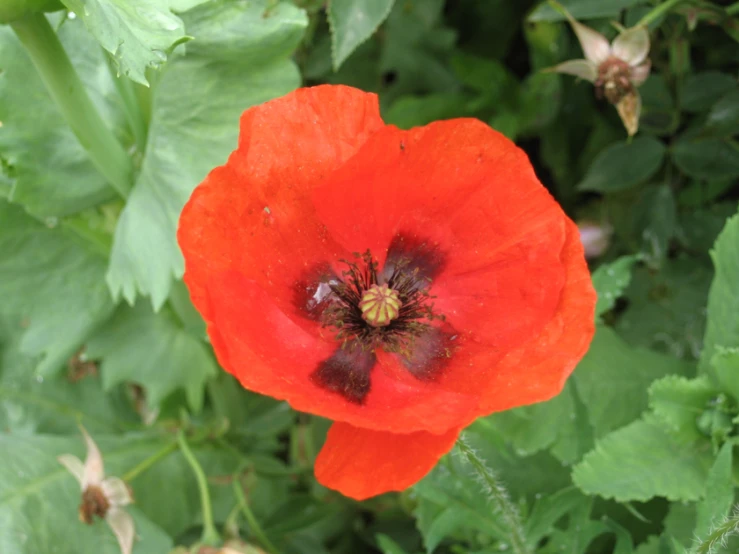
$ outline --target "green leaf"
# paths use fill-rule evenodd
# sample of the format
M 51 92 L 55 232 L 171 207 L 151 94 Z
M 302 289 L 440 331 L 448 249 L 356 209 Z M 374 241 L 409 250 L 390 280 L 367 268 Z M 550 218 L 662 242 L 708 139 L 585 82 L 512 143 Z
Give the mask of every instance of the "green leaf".
M 223 163 L 236 145 L 240 114 L 247 108 L 288 92 L 300 83 L 297 69 L 289 57 L 300 39 L 307 22 L 303 11 L 285 3 L 275 5 L 265 17 L 266 2 L 243 3 L 207 3 L 183 14 L 188 30 L 197 39 L 188 45 L 186 56 L 173 59 L 165 68 L 154 92 L 153 111 L 146 154 L 139 178 L 123 211 L 116 232 L 107 280 L 114 297 L 122 295 L 132 304 L 138 292 L 151 296 L 155 309 L 161 307 L 169 293 L 173 277 L 180 277 L 185 266 L 175 238 L 179 213 L 194 187 L 216 166 Z
M 388 536 L 387 535 L 378 533 L 375 536 L 376 541 L 379 548 L 382 552 L 382 554 L 408 554 L 405 550 Z
M 739 149 L 733 141 L 717 138 L 706 138 L 698 137 L 688 138 L 684 137 L 677 140 L 672 147 L 671 152 L 674 163 L 686 174 L 696 179 L 714 180 L 733 179 L 739 177 Z
M 691 501 L 699 499 L 704 493 L 705 483 L 712 460 L 710 453 L 698 451 L 691 446 L 677 444 L 661 426 L 651 420 L 638 420 L 629 425 L 611 433 L 599 441 L 593 451 L 586 455 L 582 462 L 575 467 L 572 475 L 574 483 L 586 494 L 595 494 L 620 501 L 646 501 L 656 496 L 663 496 L 670 500 Z
M 101 368 L 104 389 L 109 390 L 119 383 L 131 381 L 140 384 L 146 389 L 149 406 L 158 406 L 167 395 L 180 388 L 185 390 L 190 406 L 197 411 L 202 407 L 204 381 L 216 374 L 216 364 L 203 343 L 188 333 L 168 308 L 155 314 L 146 303 L 140 302 L 134 307 L 122 306 L 110 321 L 100 329 L 87 343 L 87 355 L 93 359 L 102 359 Z
M 0 150 L 5 171 L 10 170 L 12 188 L 5 196 L 14 202 L 23 204 L 27 210 L 42 217 L 66 215 L 86 208 L 111 197 L 113 193 L 103 177 L 92 164 L 86 152 L 56 108 L 29 57 L 9 27 L 3 25 L 0 29 L 0 119 L 2 127 L 0 134 Z M 102 54 L 94 41 L 84 30 L 81 21 L 66 20 L 58 29 L 58 36 L 90 94 L 91 98 L 106 122 L 120 133 L 124 124 L 119 100 Z
M 641 214 L 635 214 L 635 219 L 639 219 L 640 215 L 643 219 L 640 225 L 642 229 L 641 233 L 643 258 L 652 271 L 662 266 L 667 257 L 671 239 L 675 234 L 677 226 L 677 207 L 672 189 L 667 185 L 661 185 L 656 187 L 651 187 L 645 190 L 639 203 L 644 209 Z
M 718 345 L 710 362 L 713 372 L 717 379 L 718 384 L 721 390 L 731 395 L 734 399 L 739 401 L 739 348 L 724 348 Z
M 686 77 L 680 90 L 681 106 L 683 110 L 691 112 L 699 112 L 707 110 L 724 95 L 736 87 L 736 78 L 732 75 L 715 71 L 707 71 L 705 72 L 690 74 Z
M 336 71 L 358 46 L 369 38 L 389 15 L 395 0 L 330 0 L 328 7 L 328 19 L 331 29 L 333 67 Z
M 534 505 L 525 525 L 525 533 L 527 540 L 530 544 L 537 544 L 555 528 L 555 524 L 566 514 L 575 510 L 589 509 L 591 501 L 577 489 L 572 486 L 550 495 L 539 498 Z
M 570 13 L 575 19 L 582 20 L 612 17 L 618 18 L 620 14 L 621 10 L 638 5 L 648 3 L 644 0 L 561 0 L 560 2 Z M 539 5 L 528 17 L 528 21 L 562 21 L 566 19 L 564 15 L 550 6 L 546 1 L 542 1 Z
M 578 365 L 574 374 L 574 379 L 579 393 L 588 410 L 590 419 L 597 438 L 636 419 L 648 407 L 648 398 L 647 389 L 654 380 L 670 374 L 687 374 L 691 368 L 690 364 L 646 349 L 631 347 L 609 327 L 598 326 L 595 337 L 586 355 Z
M 110 53 L 118 66 L 121 73 L 141 84 L 148 85 L 145 72 L 148 67 L 157 68 L 166 61 L 168 53 L 178 44 L 187 40 L 182 20 L 170 11 L 169 0 L 62 0 L 67 7 L 81 18 L 88 30 L 106 51 Z
M 641 136 L 631 141 L 614 144 L 601 152 L 596 158 L 583 179 L 577 186 L 578 190 L 609 193 L 626 189 L 647 181 L 656 174 L 662 165 L 665 153 L 665 147 L 659 140 L 648 136 Z
M 649 389 L 649 401 L 650 407 L 663 425 L 681 442 L 690 443 L 706 438 L 697 425 L 698 419 L 718 392 L 705 377 L 692 380 L 672 375 L 654 382 Z
M 20 345 L 22 353 L 37 357 L 35 371 L 40 375 L 46 377 L 58 371 L 79 348 L 94 329 L 111 315 L 114 307 L 103 280 L 106 263 L 105 258 L 66 234 L 63 228 L 49 228 L 32 219 L 19 207 L 0 200 L 0 295 L 2 299 L 1 312 L 13 316 L 25 326 Z
M 737 315 L 739 311 L 739 290 L 736 285 L 739 281 L 739 215 L 734 215 L 726 224 L 710 253 L 715 267 L 715 274 L 708 297 L 707 316 L 707 324 L 703 348 L 700 359 L 700 366 L 702 371 L 710 373 L 710 363 L 719 346 L 726 348 L 739 348 L 739 319 Z
M 120 391 L 115 391 L 111 394 L 104 394 L 99 378 L 93 374 L 74 381 L 65 376 L 58 376 L 51 378 L 38 378 L 33 372 L 33 361 L 20 352 L 20 333 L 16 332 L 14 336 L 0 337 L 0 428 L 18 434 L 48 433 L 52 434 L 77 433 L 80 422 L 91 432 L 120 432 L 135 423 L 137 418 Z
M 81 495 L 79 484 L 55 459 L 59 454 L 70 453 L 83 457 L 81 438 L 61 438 L 42 436 L 27 437 L 10 434 L 0 434 L 0 451 L 4 452 L 0 459 L 0 533 L 4 552 L 16 554 L 37 554 L 41 553 L 72 554 L 91 552 L 102 554 L 120 554 L 120 549 L 114 535 L 104 521 L 97 519 L 93 525 L 86 525 L 79 521 L 78 511 Z M 172 539 L 134 506 L 125 508 L 134 517 L 137 540 L 134 544 L 133 554 L 162 554 L 172 547 Z M 105 458 L 106 468 L 140 459 L 142 452 L 140 441 L 118 442 L 118 449 L 113 452 L 101 445 Z
M 675 105 L 671 89 L 663 75 L 652 73 L 639 89 L 642 100 L 642 110 L 639 120 L 639 129 L 661 136 L 673 134 L 680 122 L 680 115 Z
M 539 72 L 532 75 L 522 82 L 520 94 L 520 121 L 521 133 L 534 133 L 551 124 L 561 108 L 563 89 L 561 76 L 553 73 L 543 73 Z
M 712 273 L 699 259 L 683 256 L 674 259 L 668 258 L 658 272 L 645 267 L 635 267 L 631 283 L 624 296 L 628 301 L 628 307 L 615 323 L 615 327 L 620 335 L 631 344 L 641 346 L 660 351 L 681 359 L 693 359 L 698 357 L 701 351 L 705 322 L 705 303 Z
M 733 88 L 735 89 L 725 95 L 712 106 L 706 121 L 706 128 L 711 132 L 717 134 L 734 135 L 739 133 L 739 88 Z
M 395 125 L 402 129 L 406 129 L 427 124 L 440 119 L 447 119 L 457 117 L 470 117 L 475 113 L 471 106 L 473 100 L 469 95 L 461 93 L 436 93 L 422 96 L 403 96 L 398 98 L 390 107 L 384 117 L 386 123 Z
M 612 262 L 599 266 L 592 276 L 593 284 L 598 295 L 595 312 L 596 318 L 612 309 L 616 301 L 622 294 L 631 281 L 632 269 L 639 257 L 635 255 L 623 256 Z
M 732 454 L 734 446 L 733 442 L 727 442 L 721 449 L 708 475 L 705 498 L 697 504 L 697 521 L 693 536 L 704 537 L 729 514 L 734 500 L 734 484 L 732 474 Z

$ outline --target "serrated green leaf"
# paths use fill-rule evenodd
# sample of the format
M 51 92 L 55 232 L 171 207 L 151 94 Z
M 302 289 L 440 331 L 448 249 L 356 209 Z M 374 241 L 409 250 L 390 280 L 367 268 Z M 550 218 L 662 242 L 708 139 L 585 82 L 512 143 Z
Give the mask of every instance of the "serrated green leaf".
M 737 315 L 739 311 L 739 290 L 737 286 L 739 279 L 739 214 L 729 219 L 711 251 L 711 255 L 715 268 L 715 276 L 711 285 L 708 298 L 706 331 L 704 339 L 704 346 L 700 359 L 700 367 L 702 371 L 711 373 L 710 363 L 719 346 L 726 348 L 734 348 L 739 347 L 739 319 Z
M 666 149 L 660 141 L 652 137 L 646 136 L 640 136 L 630 142 L 617 143 L 605 149 L 597 156 L 583 179 L 577 186 L 577 190 L 609 193 L 624 190 L 647 181 L 659 170 L 662 165 Z
M 683 110 L 691 112 L 698 112 L 707 110 L 724 95 L 737 86 L 736 78 L 733 75 L 716 71 L 708 71 L 698 73 L 690 74 L 686 77 L 680 89 L 681 106 Z
M 68 452 L 82 457 L 82 440 L 76 437 L 72 438 L 2 434 L 0 438 L 0 450 L 4 453 L 0 460 L 0 550 L 15 554 L 37 554 L 41 553 L 72 554 L 91 552 L 102 554 L 120 554 L 120 549 L 114 535 L 104 521 L 99 519 L 92 525 L 86 525 L 79 521 L 78 512 L 81 496 L 79 484 L 56 460 L 57 456 Z M 134 545 L 133 554 L 160 554 L 172 547 L 172 539 L 149 519 L 134 505 L 126 508 L 133 517 L 138 538 Z M 103 450 L 107 469 L 117 463 L 132 463 L 148 453 L 134 442 L 119 443 L 117 451 Z
M 698 137 L 682 137 L 675 142 L 671 150 L 673 162 L 687 175 L 696 179 L 714 180 L 733 179 L 739 177 L 739 149 L 734 142 L 726 139 Z
M 618 18 L 621 10 L 646 3 L 646 0 L 561 0 L 560 2 L 570 13 L 575 19 L 582 20 L 611 17 Z M 564 15 L 550 6 L 546 1 L 542 1 L 539 5 L 528 17 L 528 21 L 562 21 L 566 19 Z
M 195 411 L 202 407 L 204 382 L 216 373 L 216 364 L 203 343 L 186 331 L 170 310 L 165 309 L 155 314 L 146 302 L 140 302 L 134 307 L 122 306 L 113 317 L 87 342 L 87 355 L 92 359 L 101 359 L 103 386 L 107 390 L 122 382 L 134 382 L 143 386 L 147 393 L 147 399 L 150 406 L 158 406 L 166 396 L 180 388 L 185 390 L 189 404 Z
M 0 311 L 15 317 L 15 321 L 24 326 L 20 347 L 23 353 L 36 357 L 35 372 L 45 377 L 57 372 L 80 347 L 93 330 L 110 316 L 114 307 L 103 280 L 106 262 L 105 258 L 66 234 L 62 228 L 49 228 L 32 219 L 19 207 L 0 199 L 0 296 L 3 300 Z
M 708 475 L 705 498 L 697 504 L 697 521 L 694 533 L 695 537 L 703 537 L 729 514 L 734 500 L 734 485 L 732 473 L 732 454 L 734 446 L 733 442 L 727 442 L 721 449 Z
M 595 448 L 575 467 L 572 475 L 574 483 L 585 493 L 594 494 L 619 501 L 645 501 L 657 496 L 663 496 L 670 500 L 691 501 L 699 499 L 704 493 L 705 483 L 712 460 L 709 452 L 697 450 L 691 446 L 678 444 L 654 421 L 638 420 L 607 435 L 597 443 Z
M 12 170 L 12 187 L 5 196 L 14 202 L 23 204 L 27 210 L 42 217 L 66 215 L 89 207 L 112 196 L 113 190 L 92 164 L 87 154 L 55 106 L 27 54 L 9 27 L 3 25 L 0 29 L 0 120 L 2 124 L 0 135 L 0 150 L 5 170 Z M 110 125 L 120 134 L 123 130 L 121 106 L 102 54 L 78 21 L 65 20 L 58 30 L 58 36 L 103 118 Z
M 168 53 L 178 44 L 186 40 L 184 25 L 181 19 L 171 12 L 169 0 L 61 0 L 67 7 L 81 18 L 88 30 L 117 63 L 122 74 L 139 83 L 149 85 L 145 72 L 148 67 L 157 68 L 166 61 Z
M 328 19 L 331 29 L 333 67 L 336 71 L 358 46 L 370 37 L 388 16 L 396 0 L 330 0 L 328 7 Z
M 247 108 L 288 92 L 300 83 L 297 69 L 289 57 L 300 39 L 307 22 L 304 13 L 292 5 L 281 3 L 271 8 L 265 17 L 266 1 L 243 3 L 207 3 L 183 14 L 188 30 L 196 39 L 188 45 L 186 56 L 173 59 L 163 71 L 154 93 L 153 112 L 146 154 L 141 173 L 122 214 L 116 231 L 107 281 L 114 296 L 123 295 L 131 304 L 139 293 L 149 295 L 155 308 L 161 307 L 169 293 L 173 277 L 182 276 L 184 266 L 175 235 L 179 213 L 194 187 L 216 166 L 223 163 L 236 144 L 240 114 Z
M 600 437 L 611 431 L 629 423 L 638 417 L 648 406 L 647 388 L 655 380 L 670 374 L 687 375 L 691 369 L 691 364 L 645 349 L 631 347 L 609 327 L 598 326 L 595 337 L 586 355 L 577 367 L 573 377 L 578 391 L 588 409 L 589 415 L 596 437 Z
M 616 301 L 622 294 L 631 281 L 632 267 L 640 257 L 634 255 L 623 256 L 612 262 L 599 266 L 592 276 L 593 284 L 598 296 L 595 312 L 596 318 L 612 309 Z
M 672 432 L 677 439 L 686 443 L 691 443 L 706 438 L 698 428 L 697 423 L 699 417 L 706 409 L 711 399 L 715 397 L 718 392 L 706 378 L 688 379 L 678 376 L 670 375 L 653 383 L 649 389 L 649 401 L 650 407 L 663 425 Z

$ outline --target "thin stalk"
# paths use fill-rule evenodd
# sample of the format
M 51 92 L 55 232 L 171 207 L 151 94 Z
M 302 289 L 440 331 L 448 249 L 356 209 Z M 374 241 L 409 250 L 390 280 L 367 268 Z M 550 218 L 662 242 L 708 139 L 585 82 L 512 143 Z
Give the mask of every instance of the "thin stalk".
M 173 452 L 177 450 L 179 446 L 177 442 L 173 442 L 168 444 L 152 455 L 144 460 L 127 472 L 120 478 L 129 484 L 132 481 L 142 473 Z
M 203 514 L 203 531 L 201 537 L 201 543 L 210 546 L 215 546 L 221 543 L 221 538 L 214 525 L 211 501 L 206 476 L 200 464 L 194 455 L 185 438 L 184 431 L 181 429 L 178 433 L 177 440 L 181 451 L 183 455 L 188 462 L 196 478 L 199 489 Z
M 56 34 L 43 14 L 35 13 L 10 23 L 12 28 L 29 54 L 33 63 L 51 96 L 68 124 L 90 156 L 93 163 L 116 191 L 123 197 L 127 196 L 132 184 L 133 168 L 131 160 L 122 146 L 104 122 L 88 95 L 84 85 L 77 74 Z
M 647 26 L 660 17 L 666 14 L 679 3 L 684 0 L 666 0 L 651 10 L 651 11 L 644 15 L 638 23 L 638 25 L 642 25 Z
M 459 450 L 474 469 L 485 484 L 496 510 L 501 514 L 508 532 L 511 550 L 515 554 L 532 554 L 526 542 L 522 523 L 517 509 L 510 499 L 505 489 L 493 471 L 489 468 L 485 464 L 467 444 L 461 436 L 457 443 Z
M 279 551 L 266 536 L 250 508 L 242 488 L 237 473 L 233 480 L 233 488 L 237 501 L 253 535 L 265 550 L 271 554 L 279 554 Z
M 132 81 L 126 77 L 119 74 L 115 65 L 110 56 L 107 52 L 103 52 L 108 68 L 117 90 L 123 102 L 125 111 L 126 118 L 133 133 L 137 148 L 140 153 L 144 152 L 148 133 L 147 122 L 139 104 L 139 100 Z

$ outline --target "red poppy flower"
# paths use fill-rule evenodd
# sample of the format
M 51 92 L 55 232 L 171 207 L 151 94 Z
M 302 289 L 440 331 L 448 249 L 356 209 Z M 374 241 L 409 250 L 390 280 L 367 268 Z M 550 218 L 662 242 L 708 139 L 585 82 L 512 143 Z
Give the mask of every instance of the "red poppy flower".
M 185 280 L 194 303 L 203 316 L 219 362 L 248 389 L 287 401 L 296 409 L 336 420 L 315 463 L 318 481 L 356 499 L 405 488 L 422 478 L 454 443 L 460 430 L 481 415 L 548 399 L 557 394 L 592 340 L 595 299 L 577 229 L 538 181 L 525 154 L 503 136 L 477 120 L 457 119 L 403 131 L 381 121 L 376 96 L 343 86 L 308 87 L 244 112 L 238 148 L 197 187 L 181 215 L 178 239 L 186 261 Z

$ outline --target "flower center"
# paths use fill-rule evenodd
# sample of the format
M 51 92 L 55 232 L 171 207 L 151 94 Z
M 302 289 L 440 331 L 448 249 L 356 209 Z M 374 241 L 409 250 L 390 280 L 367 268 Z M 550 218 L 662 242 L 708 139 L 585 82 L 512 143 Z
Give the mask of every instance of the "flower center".
M 94 485 L 88 485 L 82 495 L 82 500 L 79 509 L 79 516 L 81 521 L 87 524 L 92 524 L 95 515 L 101 518 L 105 517 L 110 506 L 109 502 L 101 488 Z
M 633 90 L 633 86 L 631 82 L 631 69 L 628 64 L 624 61 L 614 57 L 611 57 L 602 62 L 598 69 L 598 77 L 595 83 L 596 90 L 599 95 L 605 96 L 608 101 L 613 104 L 617 104 L 624 96 Z
M 387 284 L 379 286 L 375 284 L 364 292 L 358 305 L 362 313 L 362 318 L 373 327 L 382 327 L 388 325 L 399 316 L 399 311 L 402 305 L 397 291 L 389 288 Z
M 348 267 L 341 278 L 330 282 L 331 293 L 330 303 L 323 313 L 321 318 L 324 326 L 336 328 L 337 332 L 336 338 L 351 347 L 359 346 L 368 351 L 380 346 L 389 352 L 395 352 L 410 356 L 415 339 L 430 328 L 429 322 L 444 316 L 434 314 L 428 291 L 430 280 L 420 276 L 418 268 L 411 268 L 409 260 L 404 258 L 387 264 L 383 272 L 378 272 L 378 264 L 369 251 L 362 254 L 355 254 L 355 261 L 342 260 Z

